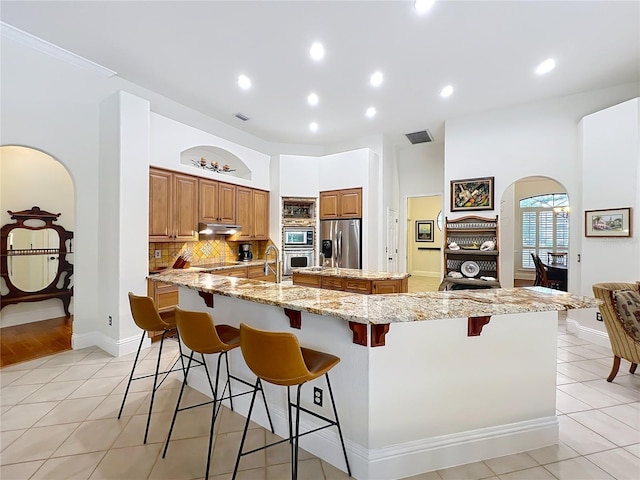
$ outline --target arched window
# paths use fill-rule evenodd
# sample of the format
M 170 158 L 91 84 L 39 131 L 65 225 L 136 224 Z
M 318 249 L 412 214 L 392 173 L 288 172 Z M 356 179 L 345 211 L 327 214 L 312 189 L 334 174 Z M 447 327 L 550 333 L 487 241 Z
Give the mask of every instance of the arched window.
M 551 193 L 525 198 L 519 201 L 521 217 L 521 269 L 535 269 L 532 258 L 531 253 L 538 255 L 543 261 L 547 260 L 547 252 L 568 252 L 569 240 L 569 201 L 566 193 Z

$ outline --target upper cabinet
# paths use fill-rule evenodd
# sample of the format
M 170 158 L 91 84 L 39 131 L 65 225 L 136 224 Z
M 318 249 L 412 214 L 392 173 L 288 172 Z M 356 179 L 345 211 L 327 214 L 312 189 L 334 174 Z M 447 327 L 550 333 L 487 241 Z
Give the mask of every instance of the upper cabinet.
M 197 240 L 198 204 L 198 183 L 197 178 L 190 176 L 154 168 L 150 168 L 149 187 L 149 241 L 190 241 Z
M 269 237 L 269 192 L 245 187 L 237 187 L 237 219 L 238 223 L 241 227 L 241 231 L 231 238 L 235 241 L 260 240 L 267 240 Z
M 350 188 L 352 189 L 336 190 L 320 192 L 320 219 L 362 218 L 362 188 Z
M 200 202 L 200 221 L 225 224 L 234 224 L 237 222 L 236 209 L 236 191 L 238 187 L 232 184 L 199 178 Z

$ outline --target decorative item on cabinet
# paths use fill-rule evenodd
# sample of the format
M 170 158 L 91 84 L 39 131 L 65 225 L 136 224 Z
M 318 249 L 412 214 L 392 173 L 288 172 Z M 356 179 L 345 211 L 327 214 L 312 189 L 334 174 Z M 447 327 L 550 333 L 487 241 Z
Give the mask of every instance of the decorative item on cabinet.
M 153 167 L 150 169 L 149 192 L 149 240 L 157 242 L 182 240 L 183 241 L 193 241 L 197 240 L 198 211 L 197 207 L 198 193 L 198 178 Z
M 227 163 L 221 167 L 220 167 L 218 162 L 212 160 L 208 165 L 206 157 L 201 157 L 199 161 L 192 160 L 192 162 L 195 166 L 218 173 L 227 173 L 237 171 L 231 168 Z
M 327 191 L 320 192 L 320 219 L 335 219 L 362 218 L 362 187 L 348 189 Z
M 467 216 L 453 220 L 445 218 L 444 233 L 445 244 L 444 255 L 444 277 L 438 290 L 468 289 L 479 288 L 499 288 L 498 216 L 491 218 Z

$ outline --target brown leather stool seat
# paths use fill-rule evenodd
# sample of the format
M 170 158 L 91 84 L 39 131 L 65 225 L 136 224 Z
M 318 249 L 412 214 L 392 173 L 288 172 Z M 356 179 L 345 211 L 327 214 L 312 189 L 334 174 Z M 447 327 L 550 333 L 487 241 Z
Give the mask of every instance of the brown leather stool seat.
M 297 479 L 299 437 L 335 425 L 337 428 L 349 477 L 351 473 L 328 373 L 332 368 L 340 362 L 340 358 L 330 354 L 306 348 L 300 346 L 297 337 L 292 333 L 258 330 L 241 322 L 240 329 L 240 344 L 243 356 L 248 367 L 257 377 L 232 478 L 236 477 L 241 456 L 285 442 L 290 442 L 292 459 L 291 463 L 292 479 Z M 263 392 L 261 381 L 287 387 L 288 403 L 289 438 L 265 446 L 248 452 L 243 452 L 243 447 L 257 391 Z M 302 385 L 323 375 L 325 376 L 332 404 L 335 421 L 300 406 L 300 394 Z M 327 424 L 310 432 L 299 433 L 301 410 L 327 422 Z M 297 386 L 296 404 L 291 402 L 290 386 Z M 292 417 L 292 407 L 296 414 L 294 431 Z
M 254 392 L 252 390 L 246 391 L 233 395 L 231 391 L 231 378 L 250 387 L 254 385 L 230 374 L 227 352 L 240 346 L 240 329 L 227 325 L 214 325 L 213 318 L 206 312 L 188 311 L 175 307 L 175 318 L 177 327 L 182 343 L 191 350 L 186 370 L 185 379 L 191 367 L 194 354 L 198 353 L 201 357 L 201 363 L 204 367 L 214 400 L 184 407 L 180 407 L 186 381 L 182 383 L 162 457 L 165 458 L 178 412 L 205 405 L 212 404 L 212 411 L 205 479 L 209 478 L 210 463 L 215 421 L 222 405 L 222 401 L 228 399 L 233 411 L 233 397 Z M 215 381 L 212 382 L 204 355 L 218 354 Z M 221 357 L 224 356 L 227 378 L 223 389 L 219 396 L 220 363 Z M 272 433 L 274 430 L 266 401 L 263 393 L 263 400 L 271 426 Z
M 167 322 L 161 318 L 151 297 L 134 295 L 131 291 L 128 294 L 131 312 L 135 323 L 139 328 L 143 330 L 131 372 L 119 412 L 118 419 L 122 418 L 121 417 L 130 387 L 132 381 L 148 378 L 153 376 L 154 380 L 144 438 L 144 443 L 147 443 L 149 428 L 153 407 L 156 392 L 169 373 L 182 369 L 184 374 L 184 368 L 183 356 L 179 336 L 178 337 L 178 344 L 180 351 L 180 356 L 168 370 L 160 371 L 160 365 L 165 338 L 174 334 L 177 335 L 176 324 L 172 322 Z M 155 371 L 153 375 L 149 374 L 136 377 L 134 375 L 140 353 L 145 337 L 148 332 L 159 332 L 160 330 L 162 333 Z M 181 363 L 181 367 L 175 368 L 179 360 Z M 159 375 L 164 375 L 159 383 L 158 380 Z

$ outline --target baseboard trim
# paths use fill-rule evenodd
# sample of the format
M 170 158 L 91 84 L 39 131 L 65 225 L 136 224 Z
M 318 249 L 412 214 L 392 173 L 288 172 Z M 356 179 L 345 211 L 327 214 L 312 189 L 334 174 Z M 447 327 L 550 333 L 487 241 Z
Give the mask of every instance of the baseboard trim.
M 540 448 L 558 443 L 559 427 L 557 417 L 551 416 L 527 421 L 447 435 L 433 437 L 377 449 L 370 449 L 351 441 L 345 441 L 353 477 L 359 479 L 394 480 L 436 470 Z M 346 471 L 338 436 L 335 428 L 329 428 L 304 437 L 300 441 L 300 447 L 323 459 L 342 471 Z M 285 408 L 270 403 L 269 407 L 276 433 L 284 438 L 288 435 L 288 424 Z M 189 373 L 189 385 L 207 396 L 211 397 L 210 388 L 202 369 L 195 369 Z M 253 421 L 268 429 L 268 420 L 261 402 L 257 402 L 252 417 Z M 244 416 L 248 413 L 250 395 L 234 398 L 234 410 Z M 309 430 L 317 425 L 301 417 L 301 431 Z
M 137 335 L 119 340 L 115 340 L 107 336 L 100 332 L 88 332 L 90 333 L 80 334 L 73 333 L 71 339 L 72 349 L 76 350 L 93 346 L 96 346 L 115 357 L 126 355 L 137 351 L 140 340 L 140 335 Z M 143 343 L 143 348 L 148 348 L 151 344 L 151 340 L 146 337 Z
M 578 321 L 567 317 L 567 331 L 574 334 L 579 338 L 583 339 L 600 346 L 608 348 L 612 348 L 610 342 L 607 332 L 605 332 L 581 325 Z

